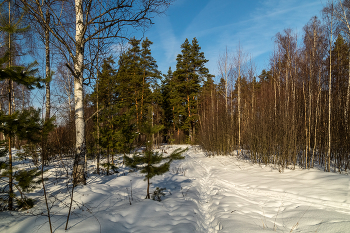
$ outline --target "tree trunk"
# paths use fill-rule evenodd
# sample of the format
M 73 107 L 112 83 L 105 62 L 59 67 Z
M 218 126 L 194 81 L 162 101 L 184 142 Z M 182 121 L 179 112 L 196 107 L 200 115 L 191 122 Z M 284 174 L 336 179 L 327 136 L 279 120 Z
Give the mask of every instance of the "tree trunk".
M 332 91 L 332 63 L 331 65 L 332 59 L 332 36 L 332 20 L 334 19 L 331 19 L 331 25 L 330 44 L 330 56 L 329 63 L 329 80 L 328 107 L 328 142 L 327 165 L 327 171 L 330 172 L 330 165 L 331 147 L 331 113 L 332 107 L 331 109 L 332 99 L 332 95 L 331 97 Z M 332 12 L 332 16 L 333 18 L 333 14 Z
M 9 135 L 8 138 L 9 157 L 9 191 L 8 208 L 9 210 L 13 210 L 13 179 L 12 175 L 13 171 L 12 170 L 12 150 L 11 145 L 12 141 L 11 139 L 11 135 Z M 12 113 L 12 104 L 11 100 L 12 96 L 12 86 L 13 84 L 11 80 L 9 80 L 8 95 L 9 102 L 8 104 L 8 108 L 9 117 Z
M 50 33 L 48 27 L 49 29 L 50 17 L 49 10 L 48 8 L 46 12 L 45 33 L 45 59 L 46 76 L 46 80 L 45 84 L 46 88 L 46 94 L 45 99 L 46 97 L 45 108 L 45 121 L 47 121 L 50 117 L 50 111 L 51 107 L 50 100 L 50 80 L 49 80 L 51 77 L 50 72 L 50 43 L 49 39 Z M 47 164 L 48 158 L 48 156 L 46 146 L 47 139 L 43 137 L 42 146 L 42 154 L 43 164 Z
M 151 119 L 152 129 L 154 126 L 154 107 L 152 102 L 151 107 Z M 153 150 L 154 146 L 154 133 L 152 133 L 152 144 L 151 142 L 150 150 Z
M 148 194 L 150 194 L 149 190 L 150 184 L 149 178 L 147 178 L 147 192 L 146 199 L 150 199 L 150 195 Z
M 46 113 L 45 120 L 48 120 L 50 117 L 50 111 L 51 107 L 50 100 L 50 79 L 49 81 L 51 71 L 50 70 L 50 33 L 48 28 L 50 23 L 50 16 L 49 9 L 47 9 L 46 15 L 46 19 L 45 38 L 45 49 L 46 69 L 46 107 Z
M 109 171 L 110 161 L 110 149 L 108 145 L 107 148 L 107 175 L 109 175 Z
M 240 70 L 240 66 L 239 64 L 239 68 L 238 83 L 238 127 L 239 125 L 238 134 L 238 145 L 240 149 L 241 146 L 241 85 L 240 81 L 241 83 Z
M 150 199 L 150 194 L 149 190 L 150 184 L 150 179 L 151 178 L 147 177 L 147 192 L 146 199 Z M 148 162 L 149 160 L 148 165 L 148 170 L 151 170 L 149 169 L 151 165 L 150 163 L 151 159 L 151 153 L 149 150 L 149 153 L 146 153 L 148 157 Z
M 305 113 L 304 111 L 305 116 L 304 114 L 305 120 L 304 118 L 305 134 L 305 147 L 306 145 L 305 150 L 305 169 L 309 168 L 308 167 L 307 163 L 308 159 L 308 149 L 309 151 L 308 144 L 308 134 L 307 117 L 307 106 L 305 90 L 305 85 L 303 81 L 303 88 L 304 104 L 304 109 Z
M 8 208 L 9 210 L 13 210 L 13 186 L 12 181 L 13 183 L 12 172 L 12 159 L 11 140 L 11 135 L 8 136 L 9 157 L 9 193 Z M 11 102 L 12 96 L 12 89 L 13 83 L 9 78 L 8 85 L 8 109 L 9 117 L 12 113 L 12 100 Z M 11 53 L 11 35 L 9 32 L 9 50 L 10 54 L 9 59 L 9 66 L 10 68 L 12 64 L 11 58 L 12 54 Z M 9 25 L 11 25 L 11 1 L 9 1 Z
M 349 68 L 348 73 L 348 85 L 347 90 L 346 105 L 344 117 L 345 117 L 345 122 L 347 133 L 347 137 L 349 137 L 348 132 L 349 134 L 348 119 L 349 106 L 350 90 L 350 51 L 349 53 L 349 61 L 348 70 Z
M 99 118 L 99 105 L 98 84 L 99 79 L 98 72 L 97 70 L 96 90 L 97 96 L 97 128 L 97 174 L 100 174 L 100 145 L 99 147 L 100 139 L 100 135 Z M 123 165 L 124 163 L 124 156 L 123 158 Z
M 76 24 L 76 54 L 74 64 L 75 74 L 74 85 L 75 107 L 75 116 L 76 138 L 76 157 L 74 167 L 74 185 L 85 184 L 86 182 L 84 163 L 85 157 L 85 124 L 84 120 L 83 93 L 83 72 L 84 50 L 83 11 L 82 4 L 82 0 L 75 0 Z

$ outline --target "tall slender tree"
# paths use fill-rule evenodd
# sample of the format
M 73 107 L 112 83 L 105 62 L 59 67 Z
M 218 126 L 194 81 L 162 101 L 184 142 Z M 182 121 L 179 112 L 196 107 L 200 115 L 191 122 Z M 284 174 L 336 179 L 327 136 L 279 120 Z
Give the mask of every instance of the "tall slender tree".
M 75 179 L 76 183 L 85 183 L 84 173 L 85 141 L 84 100 L 83 86 L 84 80 L 84 56 L 87 49 L 87 43 L 94 40 L 105 39 L 116 39 L 125 37 L 126 30 L 130 27 L 137 27 L 148 26 L 152 21 L 153 16 L 162 12 L 169 6 L 171 0 L 158 0 L 144 1 L 140 0 L 136 1 L 131 0 L 115 1 L 110 2 L 93 0 L 86 1 L 80 0 L 73 1 L 58 1 L 54 4 L 50 5 L 50 19 L 57 27 L 50 27 L 49 30 L 51 34 L 62 46 L 73 62 L 74 68 L 67 64 L 75 79 L 74 91 L 75 103 L 76 148 L 77 152 L 74 174 L 77 179 Z M 32 0 L 20 0 L 24 5 L 36 18 L 38 22 L 44 24 L 46 17 L 44 9 L 40 1 Z M 75 22 L 72 24 L 72 16 L 69 9 L 74 9 Z M 101 23 L 104 26 L 100 27 Z
M 205 59 L 204 52 L 200 52 L 201 49 L 196 38 L 193 38 L 191 45 L 187 38 L 181 46 L 181 53 L 177 57 L 176 69 L 174 72 L 173 84 L 176 90 L 176 95 L 173 96 L 172 101 L 174 108 L 175 115 L 182 116 L 177 123 L 179 128 L 185 131 L 188 137 L 188 141 L 191 143 L 195 143 L 195 130 L 197 126 L 198 118 L 197 103 L 198 105 L 198 95 L 201 88 L 201 84 L 209 77 L 213 76 L 209 74 L 209 70 L 204 65 L 209 61 Z

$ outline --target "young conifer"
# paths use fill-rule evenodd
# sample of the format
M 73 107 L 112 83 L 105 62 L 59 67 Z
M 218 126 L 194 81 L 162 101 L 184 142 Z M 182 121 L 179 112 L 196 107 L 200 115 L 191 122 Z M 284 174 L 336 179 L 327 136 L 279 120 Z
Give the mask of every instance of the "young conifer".
M 162 125 L 156 125 L 152 126 L 151 122 L 149 121 L 143 126 L 142 131 L 146 136 L 146 151 L 142 154 L 136 154 L 131 158 L 126 156 L 125 161 L 126 165 L 136 169 L 142 166 L 141 173 L 145 174 L 145 180 L 147 180 L 147 186 L 146 199 L 150 199 L 150 193 L 149 189 L 151 184 L 150 181 L 154 176 L 161 175 L 169 171 L 170 166 L 171 162 L 175 160 L 184 159 L 184 158 L 181 154 L 187 150 L 187 149 L 182 150 L 181 148 L 177 149 L 168 156 L 164 156 L 164 153 L 154 152 L 152 148 L 153 146 L 152 136 L 164 128 Z

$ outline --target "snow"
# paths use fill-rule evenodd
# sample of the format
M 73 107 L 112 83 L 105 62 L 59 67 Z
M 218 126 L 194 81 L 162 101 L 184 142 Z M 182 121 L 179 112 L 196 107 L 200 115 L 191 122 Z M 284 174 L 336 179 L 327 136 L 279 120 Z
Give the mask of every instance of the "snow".
M 129 172 L 129 168 L 121 167 L 119 174 L 107 176 L 90 175 L 87 186 L 80 186 L 75 189 L 74 196 L 75 204 L 70 218 L 68 232 L 177 232 L 181 233 L 190 232 L 340 232 L 350 232 L 350 183 L 349 176 L 345 174 L 326 173 L 316 168 L 307 170 L 298 168 L 294 170 L 286 169 L 281 173 L 272 166 L 260 166 L 238 158 L 234 156 L 226 156 L 206 157 L 204 152 L 195 146 L 189 146 L 189 150 L 185 153 L 186 159 L 173 162 L 168 173 L 153 178 L 151 188 L 152 192 L 156 187 L 166 187 L 166 195 L 161 202 L 144 199 L 146 195 L 146 183 L 142 174 L 138 172 Z M 17 212 L 0 212 L 0 232 L 50 232 L 47 217 L 33 214 L 45 210 L 45 203 L 41 200 L 33 210 Z M 53 231 L 57 233 L 64 232 L 66 218 L 68 213 L 69 195 L 64 182 L 58 182 L 47 187 L 51 195 L 50 202 L 52 214 Z M 186 144 L 179 146 L 165 146 L 165 150 L 169 153 L 179 147 L 186 148 Z M 38 190 L 30 195 L 34 197 L 42 195 Z M 91 163 L 91 170 L 95 164 Z

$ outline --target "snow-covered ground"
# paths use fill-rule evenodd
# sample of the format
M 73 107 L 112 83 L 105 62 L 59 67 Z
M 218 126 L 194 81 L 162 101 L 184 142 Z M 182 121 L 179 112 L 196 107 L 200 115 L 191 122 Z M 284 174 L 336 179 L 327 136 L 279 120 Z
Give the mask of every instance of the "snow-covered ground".
M 74 194 L 76 202 L 70 219 L 68 232 L 177 232 L 181 233 L 190 232 L 323 232 L 350 232 L 350 182 L 349 175 L 341 175 L 333 173 L 326 173 L 317 169 L 300 169 L 292 170 L 286 169 L 281 173 L 269 166 L 253 165 L 234 156 L 220 156 L 209 158 L 197 147 L 191 147 L 185 154 L 187 159 L 173 162 L 170 171 L 164 175 L 153 178 L 151 191 L 158 187 L 166 187 L 166 195 L 161 202 L 144 199 L 146 192 L 146 183 L 139 172 L 128 173 L 129 168 L 121 168 L 126 174 L 106 176 L 90 175 L 87 186 L 79 186 Z M 0 232 L 49 232 L 47 217 L 43 216 L 31 216 L 31 212 L 0 213 Z M 65 222 L 67 217 L 69 200 L 64 181 L 57 184 L 48 185 L 49 192 L 53 195 L 50 200 L 52 215 L 53 232 L 65 232 Z M 36 208 L 37 213 L 45 210 L 44 202 L 40 202 Z M 166 146 L 167 154 L 180 146 Z M 42 194 L 34 192 L 33 196 Z

